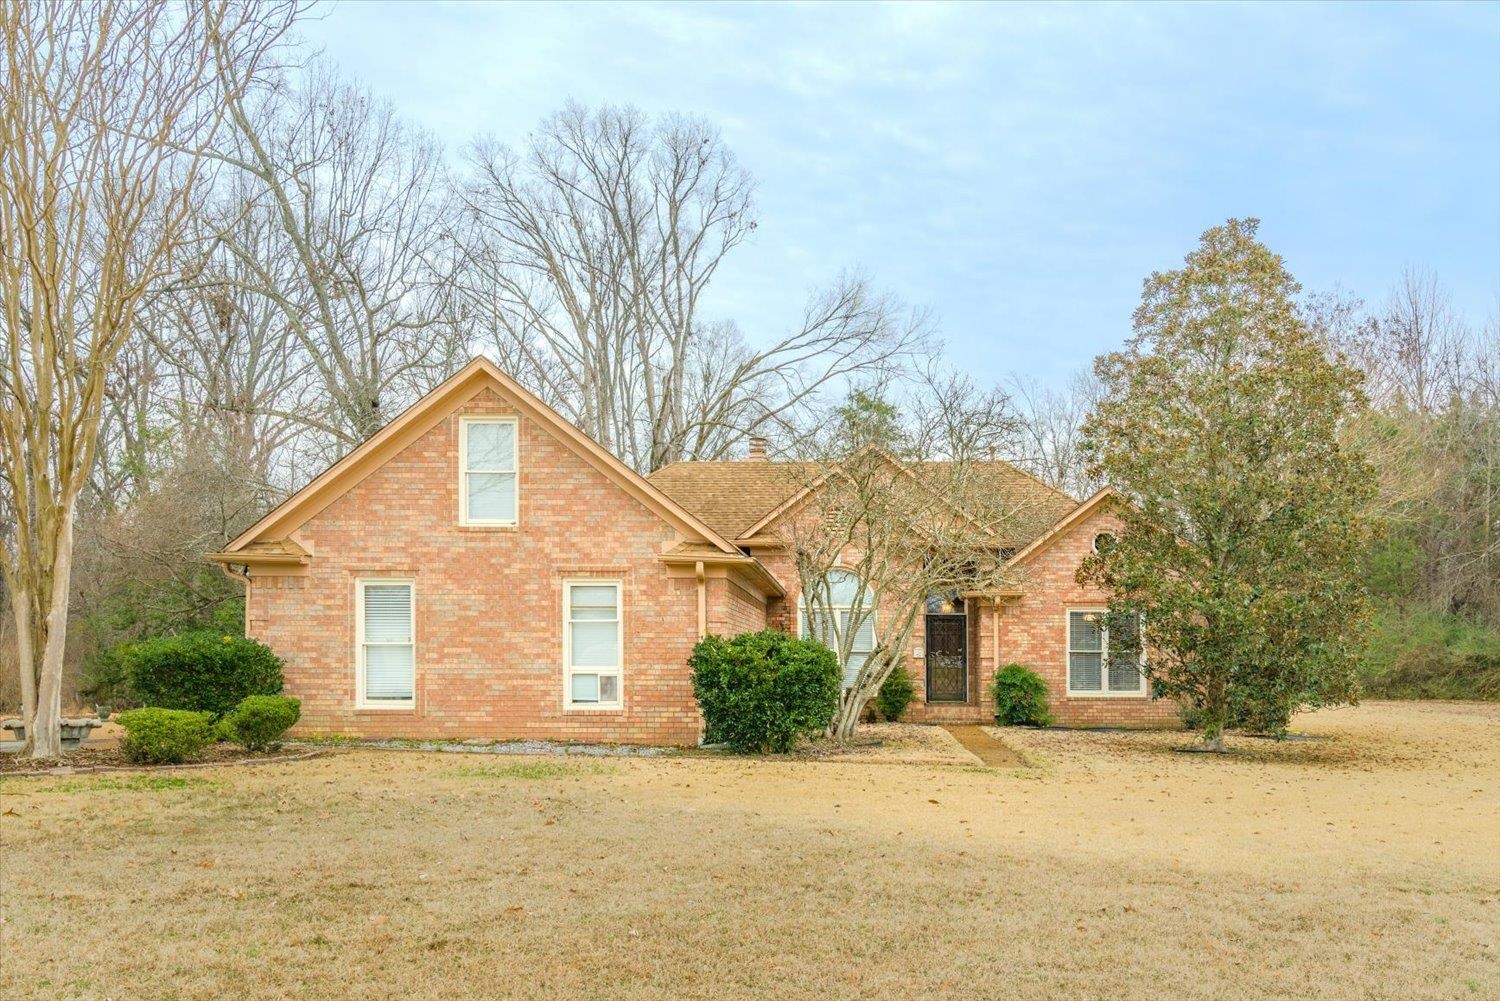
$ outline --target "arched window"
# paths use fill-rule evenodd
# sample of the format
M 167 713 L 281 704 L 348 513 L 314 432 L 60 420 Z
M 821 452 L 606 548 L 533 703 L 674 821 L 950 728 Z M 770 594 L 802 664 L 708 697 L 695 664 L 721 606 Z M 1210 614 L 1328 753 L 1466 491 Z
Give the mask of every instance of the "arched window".
M 849 636 L 848 655 L 843 664 L 843 682 L 845 688 L 852 687 L 860 670 L 875 647 L 875 593 L 852 571 L 836 567 L 825 576 L 819 592 L 810 603 L 805 593 L 801 600 L 800 632 L 803 637 L 817 639 L 838 653 L 844 645 L 843 640 Z

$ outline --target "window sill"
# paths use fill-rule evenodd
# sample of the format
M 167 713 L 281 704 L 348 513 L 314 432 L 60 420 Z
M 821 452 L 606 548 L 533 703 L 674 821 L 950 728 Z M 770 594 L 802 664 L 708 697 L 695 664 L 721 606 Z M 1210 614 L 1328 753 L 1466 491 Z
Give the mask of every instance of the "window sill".
M 518 522 L 510 523 L 460 523 L 455 526 L 459 531 L 480 532 L 509 531 L 516 531 L 520 528 Z
M 564 704 L 564 712 L 597 713 L 611 713 L 620 714 L 625 711 L 623 705 L 604 705 L 584 704 L 580 705 Z
M 416 715 L 417 710 L 414 703 L 410 704 L 390 705 L 378 705 L 360 704 L 355 706 L 354 712 L 358 714 L 399 714 Z
M 1098 691 L 1067 691 L 1066 698 L 1089 699 L 1148 699 L 1149 693 L 1145 691 L 1122 692 Z

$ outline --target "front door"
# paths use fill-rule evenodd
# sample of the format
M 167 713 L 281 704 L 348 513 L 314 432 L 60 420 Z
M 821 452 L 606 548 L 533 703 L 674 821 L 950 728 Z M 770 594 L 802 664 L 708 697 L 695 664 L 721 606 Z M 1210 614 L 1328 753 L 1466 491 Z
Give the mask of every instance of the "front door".
M 966 702 L 968 697 L 967 678 L 967 618 L 963 615 L 929 614 L 926 618 L 926 702 Z

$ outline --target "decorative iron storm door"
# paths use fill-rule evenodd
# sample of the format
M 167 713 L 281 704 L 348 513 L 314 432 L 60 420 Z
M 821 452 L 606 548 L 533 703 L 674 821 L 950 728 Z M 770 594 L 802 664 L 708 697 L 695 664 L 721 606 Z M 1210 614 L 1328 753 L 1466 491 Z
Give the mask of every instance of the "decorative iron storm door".
M 929 614 L 926 618 L 926 702 L 966 702 L 968 697 L 967 660 L 967 617 L 963 615 Z

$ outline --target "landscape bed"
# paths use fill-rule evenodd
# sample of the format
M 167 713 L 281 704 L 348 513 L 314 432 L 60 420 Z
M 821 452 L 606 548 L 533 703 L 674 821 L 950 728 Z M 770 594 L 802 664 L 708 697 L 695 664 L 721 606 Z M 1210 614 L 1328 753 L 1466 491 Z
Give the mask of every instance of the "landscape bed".
M 790 993 L 842 996 L 1063 997 L 1481 997 L 1497 992 L 1499 706 L 1474 704 L 1380 703 L 1298 718 L 1295 729 L 1324 739 L 1283 743 L 1235 741 L 1228 756 L 1171 754 L 1192 735 L 1004 730 L 1029 767 L 786 761 L 690 755 L 655 758 L 495 757 L 339 749 L 313 761 L 197 771 L 6 779 L 0 786 L 0 879 L 8 898 L 0 932 L 10 996 L 322 997 L 371 996 L 783 997 Z
M 0 753 L 0 777 L 31 774 L 37 772 L 51 772 L 59 769 L 74 771 L 130 769 L 150 771 L 238 764 L 282 759 L 293 760 L 309 757 L 317 753 L 316 748 L 287 745 L 274 749 L 252 751 L 234 744 L 222 743 L 212 745 L 197 753 L 191 760 L 173 764 L 147 764 L 130 761 L 118 747 L 83 747 L 76 751 L 66 753 L 62 758 L 40 760 L 22 757 L 15 753 Z

